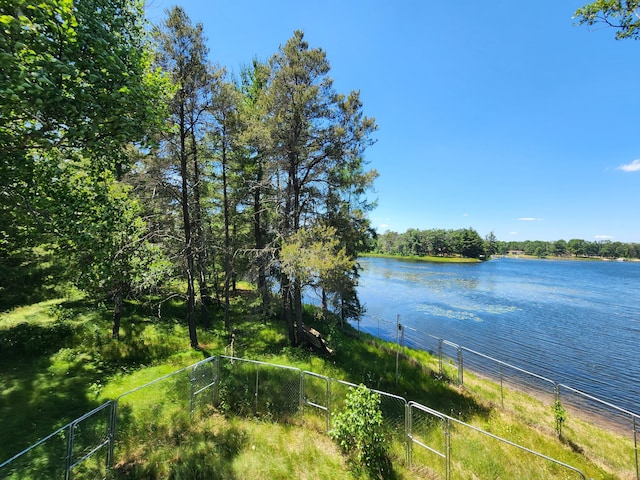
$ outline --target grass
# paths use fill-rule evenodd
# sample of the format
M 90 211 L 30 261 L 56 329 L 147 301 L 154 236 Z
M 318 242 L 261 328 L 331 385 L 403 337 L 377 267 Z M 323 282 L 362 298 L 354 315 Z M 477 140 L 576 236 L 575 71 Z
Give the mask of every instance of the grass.
M 215 354 L 233 355 L 306 370 L 399 395 L 578 468 L 594 479 L 635 478 L 632 440 L 626 435 L 602 429 L 570 412 L 561 439 L 555 433 L 551 405 L 528 395 L 508 389 L 502 399 L 496 383 L 466 371 L 464 387 L 437 376 L 438 362 L 430 353 L 405 349 L 399 367 L 399 380 L 396 386 L 395 346 L 365 335 L 345 334 L 331 324 L 315 322 L 310 311 L 307 320 L 323 333 L 337 353 L 330 357 L 320 357 L 305 349 L 288 347 L 283 323 L 274 318 L 264 323 L 253 315 L 254 300 L 247 294 L 233 298 L 233 338 L 223 330 L 219 319 L 210 330 L 199 330 L 200 351 L 191 349 L 181 303 L 166 304 L 159 320 L 145 304 L 127 303 L 119 341 L 110 339 L 109 310 L 87 304 L 82 299 L 50 300 L 9 310 L 0 316 L 0 462 L 8 458 L 63 425 L 98 406 L 140 386 Z M 238 397 L 237 403 L 226 401 L 218 409 L 200 408 L 192 420 L 189 415 L 190 407 L 179 393 L 189 388 L 188 375 L 175 375 L 119 399 L 114 478 L 285 478 L 367 478 L 364 473 L 352 470 L 326 433 L 326 424 L 319 415 L 291 416 L 283 405 L 281 416 L 253 414 L 251 381 L 228 383 L 226 387 Z M 575 478 L 543 460 L 456 423 L 450 435 L 455 478 Z M 420 448 L 414 449 L 414 465 L 408 466 L 399 434 L 391 443 L 393 478 L 439 478 L 444 466 L 438 457 Z M 444 442 L 438 421 L 426 415 L 416 419 L 414 435 L 439 450 Z M 52 441 L 49 450 L 37 450 L 28 461 L 34 466 L 48 458 L 60 458 L 53 448 L 64 450 L 64 438 Z M 287 385 L 284 372 L 269 373 L 273 384 Z M 320 382 L 309 389 L 322 393 L 325 385 Z M 88 436 L 94 427 L 82 425 Z M 246 388 L 248 397 L 242 397 L 241 388 Z
M 424 262 L 437 263 L 478 263 L 482 261 L 480 259 L 457 256 L 403 256 L 387 254 L 373 253 L 367 253 L 361 256 L 363 257 L 386 258 L 400 259 L 400 260 Z
M 162 435 L 170 440 L 155 444 L 145 443 L 131 449 L 125 457 L 115 465 L 114 474 L 115 478 L 200 478 L 215 479 L 220 478 L 247 479 L 263 478 L 276 479 L 294 478 L 323 479 L 341 478 L 346 468 L 337 448 L 326 435 L 320 432 L 295 426 L 245 418 L 226 418 L 215 412 L 211 412 L 194 422 L 184 415 L 174 417 L 174 422 Z

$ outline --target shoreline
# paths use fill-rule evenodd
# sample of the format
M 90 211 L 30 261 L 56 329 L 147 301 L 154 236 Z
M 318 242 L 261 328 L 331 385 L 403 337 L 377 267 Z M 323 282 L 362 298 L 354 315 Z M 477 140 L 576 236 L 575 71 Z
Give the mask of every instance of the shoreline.
M 560 396 L 562 405 L 575 419 L 600 429 L 626 437 L 633 431 L 633 417 L 637 418 L 640 414 L 598 398 L 586 392 L 581 392 L 585 396 L 572 394 L 566 387 L 573 389 L 568 385 L 561 384 L 565 388 Z M 463 375 L 469 374 L 476 379 L 459 384 L 452 376 L 445 375 L 451 383 L 476 395 L 490 403 L 495 403 L 477 390 L 478 386 L 475 382 L 487 382 L 497 389 L 503 390 L 507 396 L 515 395 L 523 395 L 545 407 L 549 413 L 549 423 L 553 424 L 553 393 L 532 385 L 521 383 L 514 377 L 506 375 L 501 379 L 487 368 L 475 368 L 463 366 Z M 393 339 L 377 335 L 366 327 L 359 332 L 369 337 L 371 342 L 384 350 L 386 347 L 378 342 L 385 342 L 393 344 Z M 437 360 L 437 353 L 425 348 L 403 345 L 399 354 L 405 360 L 411 358 L 406 349 L 427 353 Z M 514 407 L 502 405 L 498 408 L 504 411 L 515 412 Z M 432 366 L 422 366 L 435 372 Z M 350 326 L 355 330 L 355 326 L 349 321 Z M 532 372 L 533 378 L 537 375 Z
M 568 261 L 588 261 L 592 262 L 599 261 L 603 262 L 634 263 L 639 263 L 640 259 L 634 258 L 618 257 L 620 258 L 600 257 L 568 256 L 539 256 L 523 254 L 506 254 L 502 255 L 498 254 L 491 255 L 487 260 L 466 257 L 414 256 L 407 256 L 369 252 L 359 255 L 358 258 L 387 258 L 408 261 L 412 261 L 430 263 L 481 263 L 485 261 L 508 259 L 531 260 Z
M 495 254 L 490 257 L 491 260 L 510 259 L 535 260 L 567 261 L 592 261 L 615 262 L 623 263 L 628 262 L 640 262 L 640 259 L 634 258 L 629 258 L 621 257 L 617 258 L 605 257 L 595 257 L 573 256 L 543 256 L 541 257 L 533 255 L 521 254 L 507 254 L 503 255 Z
M 388 254 L 383 254 L 370 252 L 361 255 L 357 258 L 387 258 L 400 260 L 413 261 L 432 263 L 480 263 L 484 260 L 474 258 L 462 257 L 450 257 L 428 256 L 404 256 Z

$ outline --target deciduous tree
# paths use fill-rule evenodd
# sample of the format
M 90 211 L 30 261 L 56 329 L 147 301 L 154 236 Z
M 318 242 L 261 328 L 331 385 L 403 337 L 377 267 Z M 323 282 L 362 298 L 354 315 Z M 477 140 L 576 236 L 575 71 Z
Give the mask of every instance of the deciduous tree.
M 640 0 L 597 0 L 589 3 L 576 11 L 575 17 L 580 25 L 584 24 L 588 25 L 603 24 L 614 28 L 617 30 L 615 35 L 616 39 L 640 39 Z
M 0 208 L 0 223 L 13 226 L 3 231 L 0 248 L 9 251 L 24 242 L 34 245 L 44 242 L 62 248 L 82 249 L 95 263 L 88 267 L 94 279 L 86 285 L 109 284 L 111 278 L 130 278 L 131 263 L 118 261 L 128 255 L 116 255 L 129 249 L 129 240 L 136 244 L 137 233 L 129 232 L 115 219 L 104 219 L 111 207 L 123 208 L 125 191 L 119 183 L 129 166 L 128 145 L 144 145 L 158 129 L 164 115 L 162 105 L 167 85 L 163 77 L 151 69 L 151 56 L 146 39 L 142 4 L 135 0 L 89 0 L 78 2 L 67 0 L 18 0 L 0 4 L 0 62 L 3 78 L 0 88 L 0 148 L 4 154 L 0 166 L 0 182 L 3 186 Z M 124 216 L 136 223 L 133 209 Z M 96 220 L 98 224 L 78 223 L 80 219 Z M 84 241 L 95 234 L 99 242 Z

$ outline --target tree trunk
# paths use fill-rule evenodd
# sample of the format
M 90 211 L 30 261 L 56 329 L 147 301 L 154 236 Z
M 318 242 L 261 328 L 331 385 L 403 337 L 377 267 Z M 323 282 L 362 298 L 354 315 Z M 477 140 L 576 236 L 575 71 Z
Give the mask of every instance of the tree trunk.
M 227 177 L 227 168 L 226 145 L 227 140 L 226 135 L 226 126 L 223 120 L 222 125 L 222 170 L 223 192 L 223 205 L 225 245 L 224 252 L 224 268 L 225 272 L 224 281 L 224 307 L 225 327 L 228 331 L 230 328 L 230 296 L 231 266 L 231 258 L 230 254 L 231 244 L 229 225 L 230 222 Z
M 255 246 L 257 254 L 258 276 L 258 291 L 260 292 L 262 303 L 262 311 L 263 319 L 267 320 L 269 309 L 269 295 L 266 277 L 265 252 L 264 238 L 262 232 L 262 218 L 261 214 L 262 206 L 261 196 L 263 175 L 261 160 L 258 160 L 259 164 L 256 179 L 256 187 L 254 191 L 254 211 L 253 218 L 254 230 Z
M 112 331 L 112 339 L 119 339 L 119 332 L 121 321 L 121 314 L 123 299 L 122 289 L 119 287 L 113 296 L 114 304 L 113 322 Z
M 190 216 L 189 209 L 188 174 L 188 169 L 186 147 L 186 129 L 185 122 L 184 101 L 180 105 L 180 154 L 181 192 L 181 196 L 184 236 L 185 246 L 184 253 L 186 264 L 187 290 L 187 321 L 190 339 L 190 343 L 193 348 L 197 348 L 198 344 L 195 320 L 195 299 L 194 276 L 194 257 L 192 244 Z
M 194 176 L 194 218 L 196 253 L 197 272 L 201 306 L 201 320 L 204 328 L 208 328 L 210 324 L 209 319 L 209 313 L 210 299 L 209 290 L 206 278 L 206 245 L 203 225 L 200 188 L 200 171 L 198 159 L 195 133 L 192 127 L 191 132 L 192 152 Z
M 231 290 L 234 295 L 237 293 L 237 274 L 236 270 L 233 266 L 233 263 L 232 265 L 231 272 Z M 237 237 L 237 225 L 235 221 L 234 220 L 232 227 L 233 231 L 231 237 L 231 238 L 236 239 Z
M 322 290 L 322 308 L 323 318 L 327 318 L 328 314 L 328 300 L 326 291 L 323 287 Z
M 283 315 L 287 328 L 289 340 L 291 346 L 297 346 L 293 311 L 292 286 L 291 281 L 287 275 L 283 274 L 281 276 L 281 282 L 283 306 Z
M 281 282 L 283 298 L 284 315 L 289 334 L 289 339 L 291 346 L 297 346 L 295 318 L 297 317 L 296 311 L 295 288 L 292 281 L 287 275 L 283 274 Z M 287 185 L 286 189 L 285 208 L 283 214 L 283 224 L 282 233 L 283 239 L 287 240 L 295 230 L 295 217 L 293 229 L 291 222 L 294 210 L 294 190 L 293 186 L 295 179 L 296 170 L 295 165 L 295 154 L 290 153 L 289 157 Z
M 303 312 L 302 303 L 302 291 L 300 283 L 298 279 L 294 279 L 294 307 L 296 327 L 296 340 L 295 345 L 297 346 L 302 340 L 304 336 L 302 316 Z

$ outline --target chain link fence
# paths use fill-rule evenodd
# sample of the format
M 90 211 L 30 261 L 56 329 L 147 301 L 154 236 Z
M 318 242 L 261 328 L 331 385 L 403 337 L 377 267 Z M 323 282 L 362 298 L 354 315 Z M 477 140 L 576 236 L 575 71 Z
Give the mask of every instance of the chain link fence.
M 332 426 L 333 413 L 341 409 L 349 392 L 358 385 L 295 368 L 226 356 L 215 356 L 164 376 L 123 394 L 68 424 L 19 454 L 0 464 L 0 479 L 22 479 L 61 478 L 66 479 L 105 478 L 111 468 L 123 474 L 136 466 L 127 464 L 140 457 L 141 442 L 160 442 L 164 439 L 182 435 L 194 416 L 205 415 L 213 409 L 230 414 L 266 418 L 278 422 L 294 423 L 307 418 L 318 418 L 329 432 Z M 456 471 L 465 463 L 465 452 L 489 441 L 499 442 L 507 448 L 519 448 L 531 456 L 530 471 L 521 478 L 548 478 L 550 471 L 560 471 L 559 478 L 587 478 L 579 470 L 424 406 L 390 393 L 374 390 L 380 395 L 385 431 L 392 444 L 398 446 L 405 461 L 414 468 L 425 470 L 439 478 L 455 478 Z M 155 445 L 146 445 L 147 451 L 152 451 Z M 161 422 L 161 418 L 170 418 L 171 422 Z
M 560 433 L 563 440 L 573 448 L 600 460 L 608 469 L 621 470 L 620 478 L 640 480 L 640 415 L 595 397 L 587 393 L 535 373 L 497 359 L 491 356 L 402 324 L 398 315 L 395 322 L 366 315 L 358 324 L 358 330 L 362 329 L 380 338 L 395 339 L 398 351 L 403 350 L 405 346 L 430 352 L 435 358 L 437 363 L 431 366 L 442 376 L 485 399 L 521 417 L 524 422 L 543 428 L 561 420 Z M 614 440 L 605 433 L 601 437 L 591 438 L 583 434 L 581 427 L 585 422 L 619 434 L 623 441 Z M 624 458 L 623 465 L 612 466 L 609 458 Z M 531 408 L 531 397 L 538 401 L 537 408 Z M 465 381 L 465 373 L 475 376 Z
M 73 478 L 105 478 L 113 458 L 114 424 L 115 402 L 109 401 L 55 431 L 35 444 L 0 465 L 0 478 L 4 480 L 55 478 L 69 480 Z

